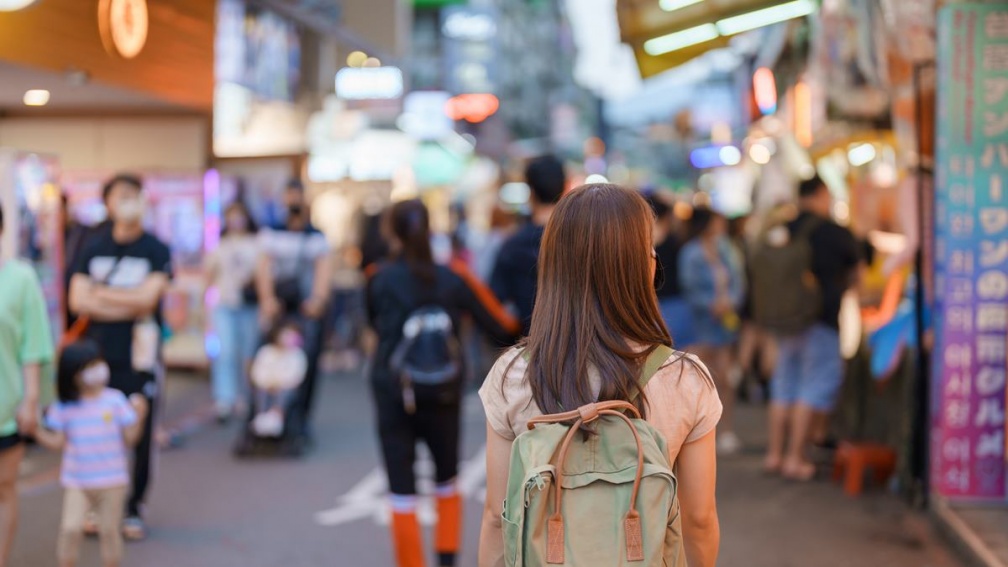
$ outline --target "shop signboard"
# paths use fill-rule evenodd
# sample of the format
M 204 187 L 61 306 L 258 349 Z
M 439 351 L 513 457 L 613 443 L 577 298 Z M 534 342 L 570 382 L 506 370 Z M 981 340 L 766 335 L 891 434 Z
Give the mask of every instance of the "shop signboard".
M 954 5 L 941 10 L 939 20 L 936 185 L 936 307 L 938 339 L 934 362 L 932 460 L 932 490 L 950 499 L 1001 500 L 1006 497 L 1006 333 L 1008 329 L 1008 124 L 1008 5 L 994 3 L 982 5 Z
M 492 8 L 471 6 L 452 6 L 443 9 L 441 13 L 441 33 L 443 40 L 443 46 L 446 83 L 446 89 L 453 94 L 480 93 L 492 93 L 496 92 L 498 67 L 496 61 L 498 54 L 498 16 Z

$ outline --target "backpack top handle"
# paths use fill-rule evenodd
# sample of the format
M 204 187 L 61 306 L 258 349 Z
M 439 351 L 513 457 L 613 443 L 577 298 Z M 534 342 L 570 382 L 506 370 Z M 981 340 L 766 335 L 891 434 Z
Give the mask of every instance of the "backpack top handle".
M 637 448 L 637 468 L 628 511 L 624 524 L 627 553 L 627 560 L 632 562 L 644 560 L 640 518 L 635 506 L 643 473 L 644 453 L 641 438 L 631 419 L 621 412 L 629 411 L 639 419 L 639 413 L 633 405 L 624 401 L 609 401 L 585 405 L 575 411 L 535 418 L 528 423 L 531 430 L 539 423 L 559 423 L 576 419 L 562 442 L 555 467 L 554 514 L 547 520 L 547 564 L 564 564 L 564 522 L 561 513 L 561 496 L 563 476 L 563 467 L 572 441 L 582 426 L 606 415 L 618 417 L 628 425 L 633 435 Z
M 576 410 L 562 413 L 544 415 L 530 418 L 526 426 L 530 430 L 541 424 L 553 424 L 571 422 L 577 420 L 582 420 L 576 428 L 596 420 L 604 412 L 630 411 L 635 419 L 641 419 L 639 411 L 634 405 L 626 401 L 617 400 L 593 403 L 582 406 Z

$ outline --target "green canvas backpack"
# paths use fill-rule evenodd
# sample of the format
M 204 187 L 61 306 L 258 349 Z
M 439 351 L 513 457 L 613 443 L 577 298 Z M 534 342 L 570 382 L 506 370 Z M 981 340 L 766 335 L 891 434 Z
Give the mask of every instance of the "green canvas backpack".
M 642 419 L 633 404 L 623 401 L 593 403 L 567 413 L 537 417 L 529 421 L 529 430 L 516 438 L 512 449 L 506 497 L 502 516 L 506 566 L 534 567 L 550 565 L 619 567 L 623 566 L 685 567 L 676 478 L 668 460 L 667 443 L 661 434 Z M 662 345 L 647 358 L 640 381 L 643 388 L 674 351 Z M 578 431 L 583 424 L 594 424 L 594 434 L 586 437 Z

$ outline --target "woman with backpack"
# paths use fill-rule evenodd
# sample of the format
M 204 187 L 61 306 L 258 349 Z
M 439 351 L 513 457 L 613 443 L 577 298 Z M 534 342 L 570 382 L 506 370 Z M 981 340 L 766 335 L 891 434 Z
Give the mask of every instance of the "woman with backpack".
M 712 378 L 698 358 L 668 348 L 673 344 L 659 310 L 654 283 L 657 261 L 652 245 L 653 212 L 644 199 L 635 192 L 604 183 L 579 187 L 562 198 L 545 229 L 539 260 L 537 295 L 528 338 L 500 357 L 480 391 L 487 417 L 487 490 L 481 536 L 479 566 L 515 565 L 515 555 L 505 556 L 505 547 L 516 543 L 505 539 L 502 503 L 513 480 L 508 478 L 510 454 L 531 422 L 543 419 L 542 415 L 570 411 L 604 401 L 630 402 L 647 422 L 636 429 L 656 432 L 651 447 L 665 447 L 663 469 L 677 468 L 678 504 L 671 502 L 676 519 L 637 517 L 633 502 L 626 518 L 628 555 L 632 544 L 659 538 L 657 546 L 684 547 L 689 567 L 714 567 L 721 535 L 715 503 L 716 465 L 714 434 L 722 409 Z M 683 565 L 675 550 L 658 549 L 657 564 Z M 554 530 L 554 518 L 550 518 L 548 554 L 565 548 L 551 539 L 564 536 L 564 527 Z M 525 496 L 534 499 L 549 486 L 536 474 Z M 657 519 L 661 531 L 632 532 L 629 527 L 639 519 L 648 527 Z M 567 545 L 579 536 L 573 526 L 567 529 Z M 600 514 L 612 515 L 612 500 L 600 507 Z M 637 499 L 637 506 L 650 511 L 649 504 Z M 624 558 L 621 550 L 604 550 Z
M 435 546 L 440 566 L 454 566 L 461 535 L 461 499 L 455 484 L 458 465 L 463 366 L 458 333 L 460 316 L 470 314 L 480 328 L 504 344 L 520 331 L 520 323 L 503 309 L 489 290 L 457 265 L 439 267 L 432 258 L 428 210 L 420 200 L 411 200 L 394 204 L 385 219 L 393 249 L 391 260 L 377 267 L 367 285 L 368 317 L 378 336 L 378 343 L 370 379 L 378 416 L 378 430 L 392 501 L 392 528 L 397 564 L 401 567 L 422 567 L 425 563 L 421 533 L 416 514 L 415 443 L 421 439 L 431 451 L 436 469 L 438 524 L 436 528 Z
M 689 240 L 683 248 L 679 258 L 679 275 L 681 288 L 691 308 L 690 313 L 693 321 L 694 339 L 691 350 L 707 363 L 716 382 L 724 412 L 717 436 L 717 451 L 723 455 L 736 454 L 741 448 L 741 443 L 734 430 L 733 414 L 735 394 L 732 374 L 735 370 L 735 350 L 741 325 L 740 311 L 744 298 L 745 283 L 740 261 L 727 238 L 727 220 L 722 216 L 708 208 L 695 208 L 689 222 Z

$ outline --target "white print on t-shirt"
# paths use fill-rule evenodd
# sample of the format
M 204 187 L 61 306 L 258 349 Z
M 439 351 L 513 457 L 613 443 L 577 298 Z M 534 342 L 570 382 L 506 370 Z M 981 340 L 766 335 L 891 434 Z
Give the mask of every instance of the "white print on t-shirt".
M 314 261 L 328 253 L 328 244 L 323 234 L 264 229 L 258 234 L 260 250 L 273 260 L 274 277 L 292 277 L 306 272 L 311 273 L 314 268 Z
M 140 286 L 152 272 L 150 260 L 143 258 L 125 256 L 120 259 L 117 266 L 116 257 L 106 256 L 96 256 L 89 261 L 88 270 L 90 277 L 97 282 L 102 282 L 111 287 L 130 288 Z M 114 271 L 109 279 L 109 274 L 114 266 Z

